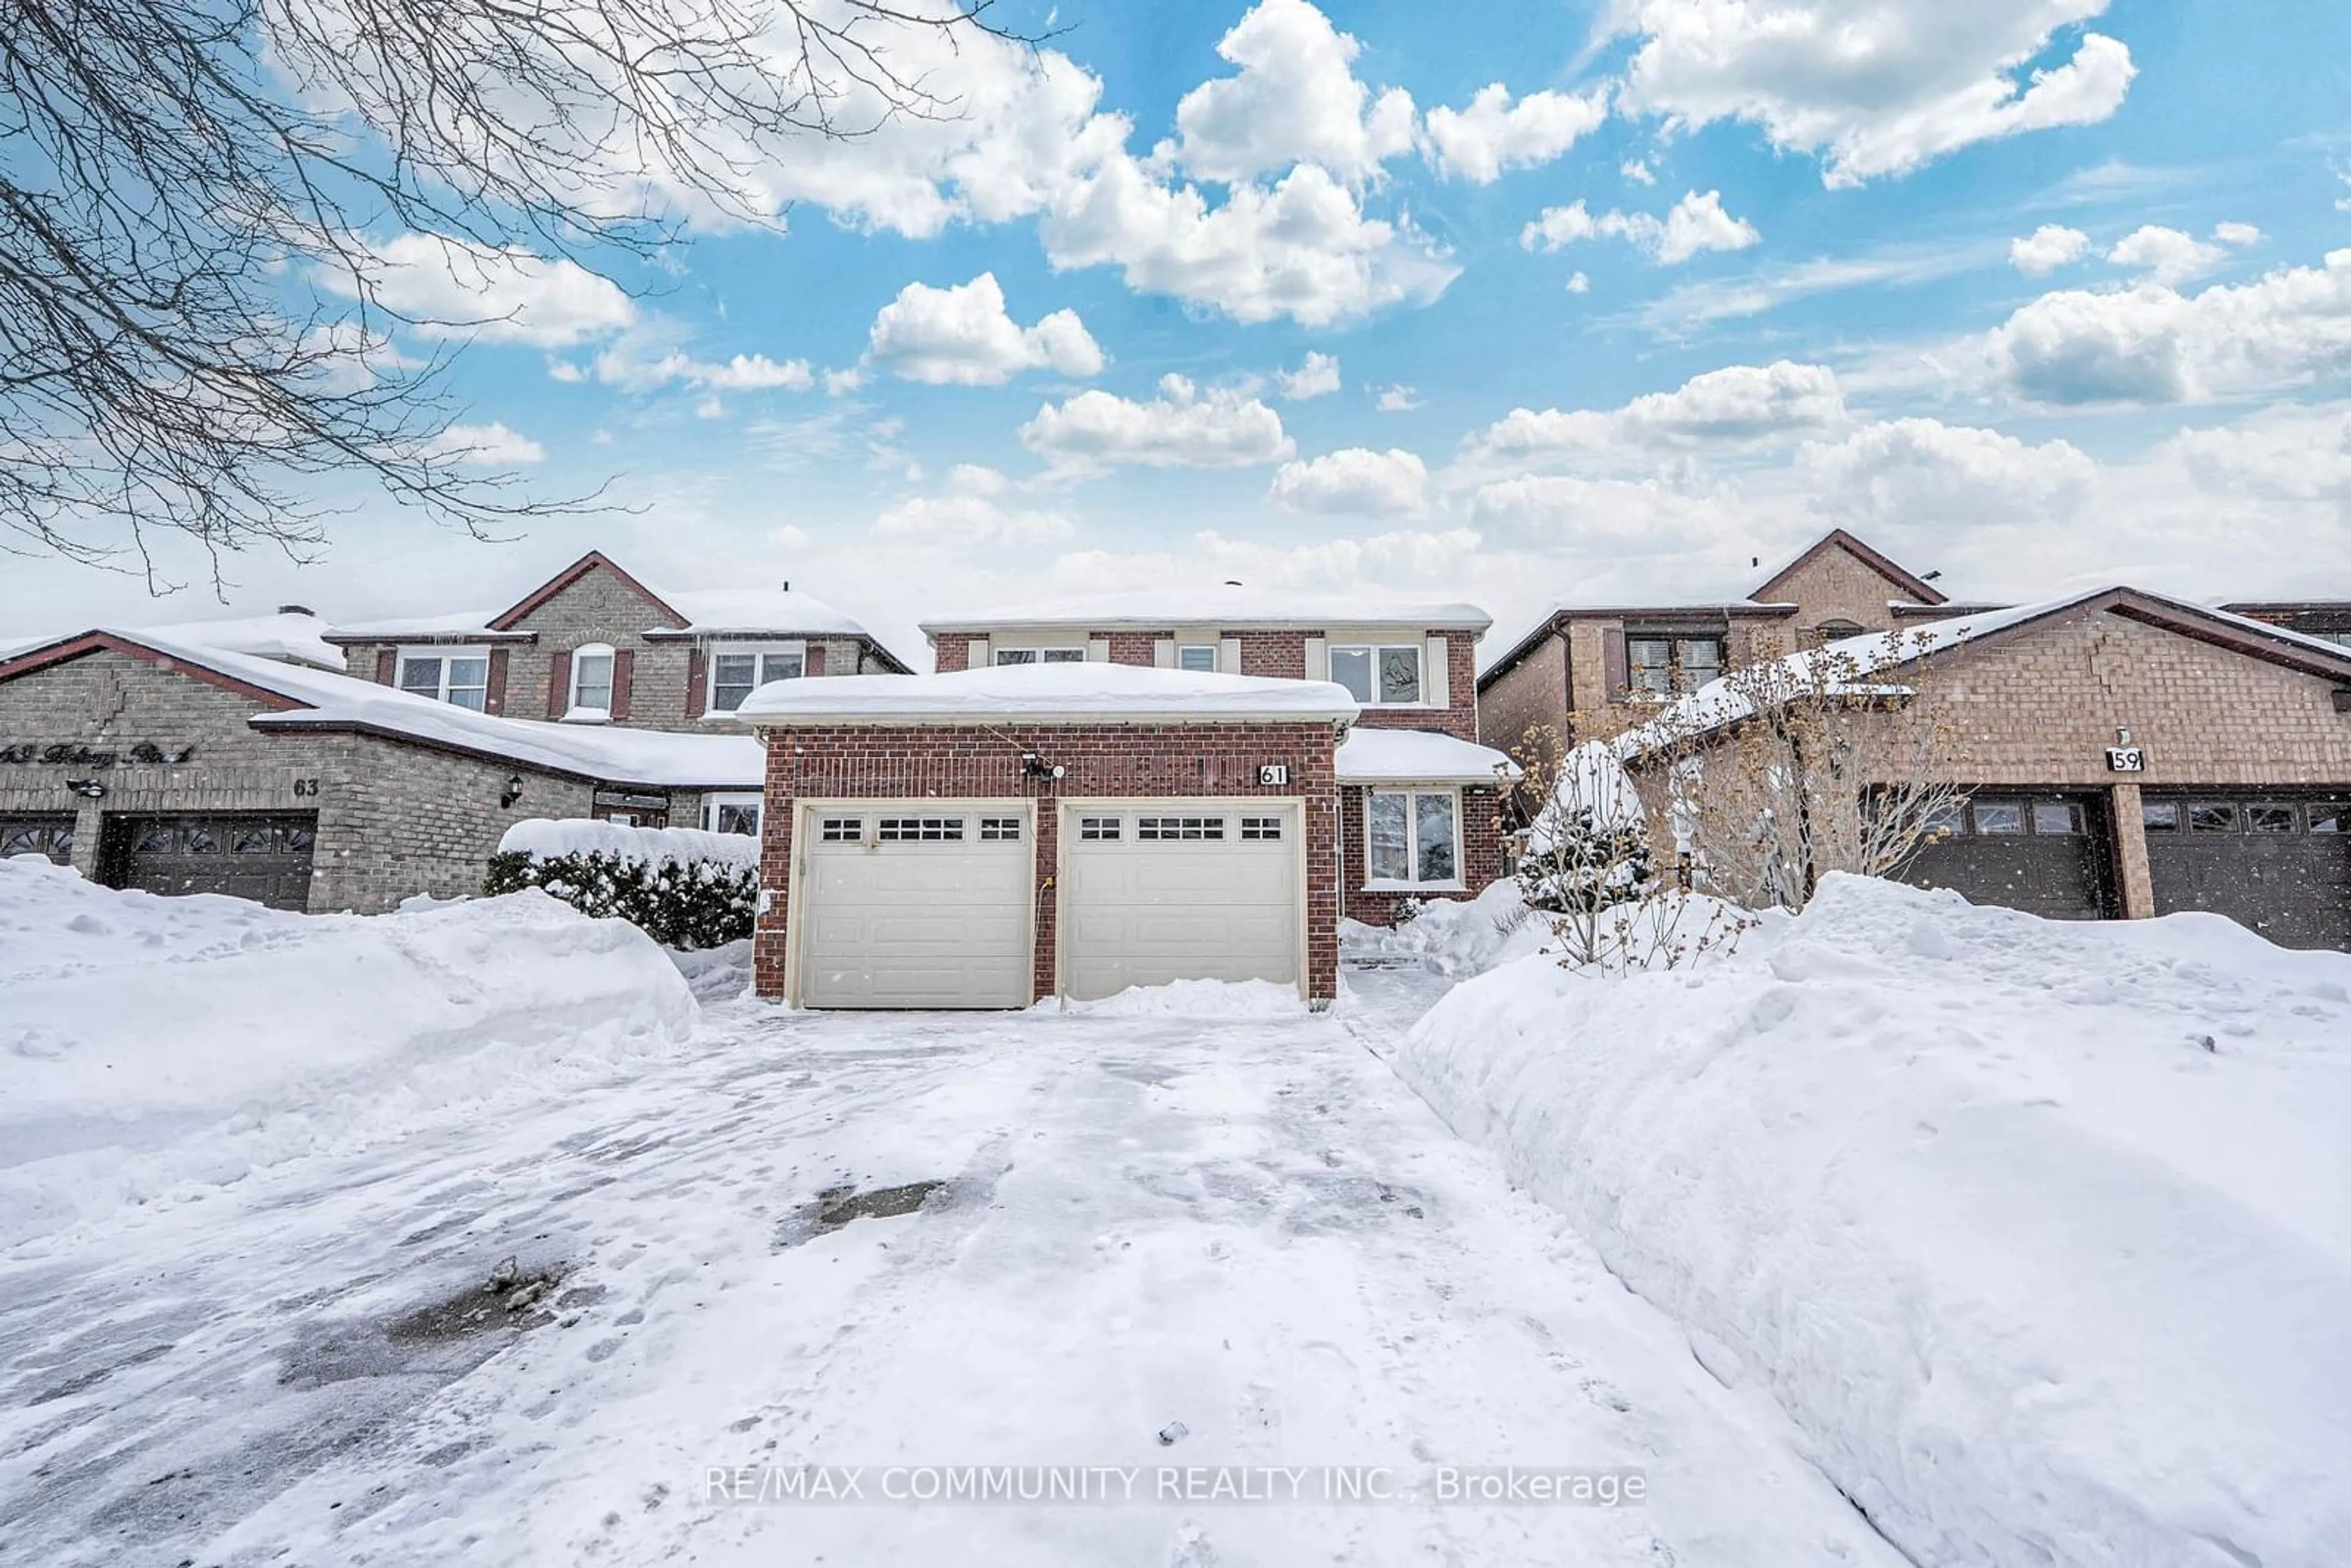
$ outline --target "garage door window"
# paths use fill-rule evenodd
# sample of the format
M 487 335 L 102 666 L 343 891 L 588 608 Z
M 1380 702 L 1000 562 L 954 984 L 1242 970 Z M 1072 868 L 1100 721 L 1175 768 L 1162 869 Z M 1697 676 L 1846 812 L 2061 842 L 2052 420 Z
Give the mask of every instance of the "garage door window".
M 1084 841 L 1118 841 L 1121 838 L 1121 819 L 1114 817 L 1081 817 L 1079 838 Z
M 2037 835 L 2076 835 L 2084 832 L 2084 812 L 2078 801 L 2036 801 L 2032 806 L 2032 830 Z
M 2258 802 L 2246 806 L 2246 825 L 2249 831 L 2260 833 L 2293 833 L 2299 831 L 2298 812 L 2291 803 Z
M 2331 834 L 2351 831 L 2351 811 L 2337 804 L 2313 804 L 2309 812 L 2309 831 L 2314 834 Z
M 2151 832 L 2172 832 L 2179 831 L 2181 824 L 2181 810 L 2179 803 L 2147 801 L 2142 805 L 2142 822 L 2146 831 Z
M 1219 817 L 1177 816 L 1144 816 L 1138 818 L 1136 837 L 1139 841 L 1222 841 L 1225 836 L 1225 820 Z
M 961 818 L 912 817 L 885 817 L 879 820 L 877 839 L 883 842 L 941 841 L 962 841 L 965 836 L 965 820 Z
M 2014 800 L 1977 800 L 1971 807 L 1975 832 L 1987 835 L 2017 835 L 2026 832 L 2026 817 L 2022 802 Z
M 1394 791 L 1371 793 L 1367 802 L 1368 873 L 1372 885 L 1413 886 L 1458 886 L 1458 798 L 1451 792 Z
M 979 839 L 984 842 L 1019 842 L 1021 838 L 1021 821 L 1017 817 L 982 817 L 980 821 Z
M 2234 832 L 2238 827 L 2238 810 L 2233 802 L 2191 802 L 2187 810 L 2189 831 L 2199 832 Z
M 1259 817 L 1244 817 L 1240 819 L 1240 838 L 1245 841 L 1276 841 L 1282 838 L 1282 821 L 1279 816 Z
M 862 842 L 864 837 L 862 818 L 826 818 L 821 821 L 820 835 L 821 841 L 828 842 Z

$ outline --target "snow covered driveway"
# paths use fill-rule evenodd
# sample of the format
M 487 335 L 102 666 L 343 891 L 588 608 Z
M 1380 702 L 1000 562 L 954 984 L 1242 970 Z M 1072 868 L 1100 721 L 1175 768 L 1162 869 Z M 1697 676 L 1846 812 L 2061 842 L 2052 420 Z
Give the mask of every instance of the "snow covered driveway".
M 360 1152 L 323 1153 L 0 1254 L 0 1558 L 30 1563 L 1890 1563 L 1900 1561 L 1798 1454 L 1778 1410 L 1711 1382 L 1667 1321 L 1625 1292 L 1556 1217 L 1509 1189 L 1491 1157 L 1457 1140 L 1378 1058 L 1442 983 L 1389 971 L 1357 975 L 1334 1018 L 806 1015 L 729 1003 L 683 1056 Z M 1440 1465 L 1639 1469 L 1649 1501 L 1620 1508 L 1159 1500 L 1158 1466 L 1387 1466 L 1397 1489 L 1426 1483 Z M 1108 1466 L 1139 1470 L 1135 1503 L 893 1505 L 872 1497 L 884 1466 Z M 560 1266 L 549 1322 L 464 1335 L 417 1312 L 469 1293 L 508 1254 L 526 1270 Z M 746 1502 L 711 1494 L 715 1467 L 864 1466 L 867 1502 Z M 946 1182 L 912 1213 L 819 1221 L 819 1193 Z

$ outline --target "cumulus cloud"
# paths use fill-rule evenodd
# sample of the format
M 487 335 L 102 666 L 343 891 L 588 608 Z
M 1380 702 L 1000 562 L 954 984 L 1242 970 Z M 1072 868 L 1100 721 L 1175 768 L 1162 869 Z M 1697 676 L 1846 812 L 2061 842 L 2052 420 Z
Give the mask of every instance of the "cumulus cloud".
M 1177 106 L 1175 155 L 1197 178 L 1235 183 L 1300 162 L 1317 164 L 1346 181 L 1362 182 L 1376 173 L 1381 163 L 1412 146 L 1415 112 L 1410 94 L 1393 89 L 1374 96 L 1352 70 L 1361 47 L 1306 0 L 1261 0 L 1224 36 L 1216 48 L 1219 57 L 1239 68 L 1237 75 L 1203 83 L 1183 96 Z
M 1522 459 L 1565 454 L 1602 454 L 1614 448 L 1693 448 L 1764 444 L 1820 433 L 1844 422 L 1844 409 L 1835 376 L 1827 367 L 1781 361 L 1765 367 L 1730 366 L 1697 375 L 1676 391 L 1641 395 L 1618 409 L 1603 411 L 1517 410 L 1464 442 L 1465 455 L 1480 459 Z
M 2089 251 L 2090 236 L 2083 231 L 2060 225 L 2042 225 L 2030 235 L 2010 240 L 2009 257 L 2013 267 L 2029 276 L 2044 276 L 2059 267 L 2080 261 Z
M 1075 520 L 1059 510 L 1010 507 L 998 498 L 1010 487 L 1002 473 L 984 465 L 959 464 L 951 472 L 944 494 L 909 497 L 883 510 L 874 521 L 872 532 L 882 538 L 913 539 L 951 548 L 982 545 L 1018 545 L 1058 542 L 1074 536 Z
M 1429 159 L 1441 175 L 1479 184 L 1494 183 L 1506 170 L 1533 166 L 1554 160 L 1605 120 L 1608 106 L 1604 89 L 1585 97 L 1549 90 L 1531 93 L 1513 104 L 1509 89 L 1499 82 L 1481 88 L 1464 109 L 1433 108 L 1426 115 L 1425 135 Z
M 1991 429 L 1948 425 L 1926 417 L 1865 424 L 1836 443 L 1807 443 L 1799 452 L 1798 464 L 1823 506 L 1842 521 L 1907 529 L 1925 523 L 1999 524 L 2072 516 L 2085 504 L 2098 476 L 2097 466 L 2086 455 L 2060 439 L 2034 446 Z
M 1586 274 L 1580 270 L 1572 274 L 1565 282 L 1564 287 L 1568 293 L 1581 295 L 1588 292 L 1590 288 L 1590 282 Z
M 2216 225 L 2212 232 L 2212 237 L 2222 244 L 2239 248 L 2260 244 L 2265 236 L 2259 227 L 2251 224 L 2240 222 L 2223 222 Z
M 2216 269 L 2227 257 L 2222 247 L 2199 241 L 2181 230 L 2146 225 L 2123 238 L 2107 251 L 2106 259 L 2115 265 L 2148 273 L 2158 283 L 2171 285 L 2191 280 Z
M 1646 161 L 1636 160 L 1628 160 L 1620 163 L 1620 175 L 1630 183 L 1652 187 L 1656 183 L 1656 175 Z
M 1851 185 L 1878 175 L 1899 174 L 1970 143 L 2049 127 L 2095 123 L 2116 112 L 2137 71 L 2126 47 L 2110 37 L 2084 31 L 2065 64 L 2018 75 L 2065 27 L 2101 15 L 2108 0 L 1980 0 L 1961 6 L 1946 0 L 1784 0 L 1768 6 L 1680 0 L 1615 0 L 1612 31 L 1639 38 L 1619 100 L 1627 110 L 1653 112 L 1687 128 L 1731 119 L 1761 126 L 1776 148 L 1820 155 L 1829 185 Z
M 496 469 L 535 465 L 546 457 L 541 444 L 497 422 L 485 424 L 456 423 L 446 427 L 423 448 L 426 454 L 469 468 Z
M 625 329 L 638 319 L 634 305 L 618 286 L 569 260 L 544 258 L 519 248 L 493 249 L 446 236 L 410 232 L 375 247 L 371 268 L 375 303 L 412 322 L 427 337 L 468 337 L 477 341 L 526 343 L 545 348 L 569 348 Z M 348 292 L 349 283 L 329 271 L 321 280 Z
M 1423 406 L 1423 401 L 1415 387 L 1397 382 L 1379 390 L 1374 402 L 1375 411 L 1383 413 L 1412 412 Z
M 1024 329 L 1009 317 L 1001 287 L 992 272 L 984 272 L 967 283 L 942 288 L 912 282 L 879 311 L 870 331 L 868 359 L 904 379 L 936 384 L 1000 385 L 1025 370 L 1049 369 L 1068 376 L 1088 377 L 1100 373 L 1105 361 L 1100 349 L 1074 310 L 1056 310 Z
M 2314 407 L 2289 406 L 2264 410 L 2234 425 L 2181 431 L 2162 445 L 2158 457 L 2179 464 L 2199 489 L 2211 494 L 2238 496 L 2263 502 L 2351 502 L 2351 409 L 2335 403 Z
M 1652 214 L 1612 211 L 1594 219 L 1582 200 L 1567 206 L 1546 209 L 1520 230 L 1521 248 L 1551 252 L 1580 241 L 1601 236 L 1624 238 L 1660 265 L 1677 265 L 1706 251 L 1734 251 L 1756 245 L 1761 236 L 1753 225 L 1726 213 L 1718 190 L 1702 194 L 1690 191 L 1661 219 Z
M 1296 450 L 1272 407 L 1238 391 L 1210 389 L 1204 393 L 1185 377 L 1172 373 L 1160 380 L 1158 398 L 1141 403 L 1100 391 L 1088 391 L 1058 404 L 1047 403 L 1018 432 L 1023 444 L 1058 466 L 1081 470 L 1109 465 L 1232 467 L 1280 462 Z
M 1286 463 L 1276 474 L 1269 493 L 1277 504 L 1292 511 L 1388 515 L 1419 512 L 1426 506 L 1429 476 L 1425 464 L 1416 455 L 1395 447 L 1384 452 L 1348 447 L 1307 461 Z
M 649 391 L 675 382 L 712 393 L 771 390 L 807 391 L 816 377 L 805 360 L 776 361 L 762 353 L 737 353 L 724 361 L 704 361 L 674 345 L 680 329 L 675 323 L 657 320 L 618 340 L 595 356 L 590 368 L 598 382 L 632 391 Z M 705 401 L 705 417 L 716 417 L 724 409 L 714 398 Z
M 1507 542 L 1538 546 L 1574 545 L 1635 556 L 1682 552 L 1732 533 L 1740 524 L 1737 501 L 1706 492 L 1686 490 L 1663 480 L 1522 475 L 1478 486 L 1469 501 L 1471 518 L 1482 532 Z
M 1289 401 L 1301 402 L 1337 392 L 1342 387 L 1339 360 L 1333 355 L 1310 350 L 1296 370 L 1275 371 L 1275 382 L 1280 396 Z

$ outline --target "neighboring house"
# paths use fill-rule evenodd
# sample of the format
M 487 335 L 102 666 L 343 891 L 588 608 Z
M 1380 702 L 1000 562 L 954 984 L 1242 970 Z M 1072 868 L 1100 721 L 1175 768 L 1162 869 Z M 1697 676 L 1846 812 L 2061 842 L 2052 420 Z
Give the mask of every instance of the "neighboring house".
M 2220 610 L 2345 647 L 2351 647 L 2351 599 L 2283 601 L 2241 601 L 2220 605 Z
M 1484 671 L 1478 680 L 1483 743 L 1515 755 L 1535 726 L 1568 728 L 1570 715 L 1599 712 L 1613 705 L 1653 703 L 1703 685 L 1734 665 L 1860 633 L 1917 625 L 1998 606 L 1953 604 L 1938 588 L 1844 530 L 1836 528 L 1771 573 L 1744 600 L 1720 602 L 1667 601 L 1647 605 L 1558 605 Z
M 1509 759 L 1480 746 L 1475 651 L 1491 618 L 1465 604 L 1392 604 L 1277 597 L 1232 586 L 1201 592 L 1165 592 L 925 622 L 939 673 L 1094 663 L 1191 673 L 1334 683 L 1358 705 L 1351 737 L 1338 749 L 1340 914 L 1367 923 L 1392 925 L 1413 899 L 1470 897 L 1501 874 L 1500 779 Z
M 504 610 L 339 624 L 326 639 L 348 652 L 350 672 L 389 686 L 495 716 L 674 731 L 698 728 L 705 714 L 731 711 L 757 685 L 778 679 L 907 672 L 906 666 L 852 619 L 786 584 L 772 591 L 657 591 L 593 550 Z

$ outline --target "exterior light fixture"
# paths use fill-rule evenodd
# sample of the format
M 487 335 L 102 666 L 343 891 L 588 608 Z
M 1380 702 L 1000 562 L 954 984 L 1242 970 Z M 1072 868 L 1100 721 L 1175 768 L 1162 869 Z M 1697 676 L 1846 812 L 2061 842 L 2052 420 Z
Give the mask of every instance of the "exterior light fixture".
M 108 788 L 104 781 L 95 779 L 68 779 L 67 788 L 76 796 L 94 800 L 105 798 L 108 793 Z
M 518 773 L 508 778 L 499 797 L 500 809 L 512 809 L 524 793 L 524 779 Z
M 1067 773 L 1063 766 L 1048 763 L 1039 753 L 1029 751 L 1021 754 L 1023 776 L 1030 779 L 1051 782 L 1061 780 Z

